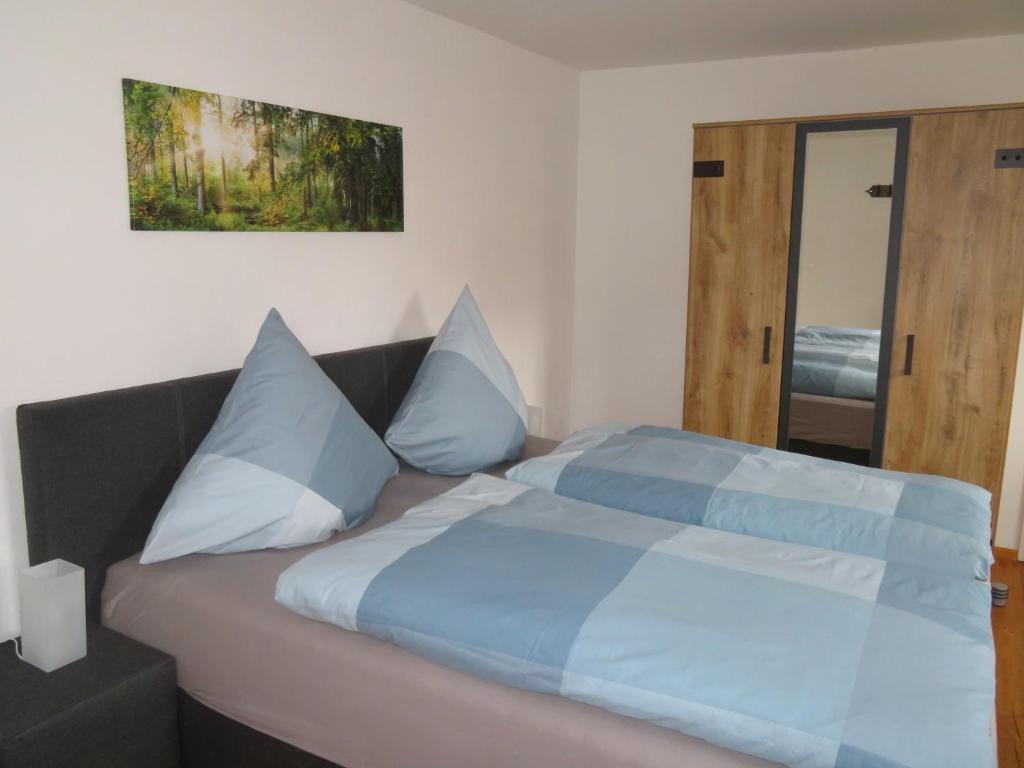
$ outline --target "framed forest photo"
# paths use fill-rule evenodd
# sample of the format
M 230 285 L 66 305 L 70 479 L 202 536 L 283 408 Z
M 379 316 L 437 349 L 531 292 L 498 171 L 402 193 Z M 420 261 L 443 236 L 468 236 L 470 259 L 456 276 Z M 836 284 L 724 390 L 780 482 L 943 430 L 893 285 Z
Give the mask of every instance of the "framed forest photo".
M 122 81 L 131 227 L 135 230 L 249 231 L 404 231 L 402 128 L 393 126 L 126 78 Z

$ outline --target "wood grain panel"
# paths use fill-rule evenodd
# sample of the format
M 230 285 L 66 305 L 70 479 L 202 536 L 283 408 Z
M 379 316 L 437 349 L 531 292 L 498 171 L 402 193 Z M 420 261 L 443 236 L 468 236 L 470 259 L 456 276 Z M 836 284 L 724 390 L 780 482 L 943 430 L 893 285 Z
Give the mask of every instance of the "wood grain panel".
M 983 486 L 993 492 L 993 510 L 998 510 L 1024 299 L 1024 169 L 995 169 L 994 162 L 996 148 L 1024 146 L 1024 109 L 914 116 L 912 127 L 898 299 L 894 334 L 884 465 L 889 468 L 951 476 Z M 915 336 L 912 374 L 903 373 L 909 333 Z
M 697 129 L 694 133 L 694 161 L 725 160 L 725 177 L 693 179 L 693 188 L 683 425 L 685 429 L 773 447 L 777 438 L 795 141 L 794 124 Z M 765 326 L 773 328 L 769 364 L 762 363 Z
M 793 117 L 752 119 L 743 120 L 695 123 L 694 128 L 772 124 L 781 123 L 793 123 L 841 121 L 878 118 L 964 112 L 969 112 L 1024 108 L 1024 103 L 1006 103 L 1002 104 L 960 106 L 867 112 Z

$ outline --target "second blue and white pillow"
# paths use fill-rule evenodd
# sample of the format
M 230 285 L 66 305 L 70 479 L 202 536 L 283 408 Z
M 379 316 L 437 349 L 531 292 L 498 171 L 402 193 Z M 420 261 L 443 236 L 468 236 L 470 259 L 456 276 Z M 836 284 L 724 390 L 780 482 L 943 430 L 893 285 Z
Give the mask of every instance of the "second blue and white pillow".
M 465 475 L 521 456 L 526 437 L 527 407 L 513 371 L 499 350 L 467 286 L 435 339 L 385 437 L 387 445 L 408 463 L 428 472 L 444 475 Z

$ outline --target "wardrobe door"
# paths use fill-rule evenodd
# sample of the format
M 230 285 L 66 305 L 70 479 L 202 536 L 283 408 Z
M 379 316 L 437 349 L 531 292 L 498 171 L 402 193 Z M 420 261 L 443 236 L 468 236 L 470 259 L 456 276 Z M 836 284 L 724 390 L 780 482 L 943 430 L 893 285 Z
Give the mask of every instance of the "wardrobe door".
M 912 127 L 899 287 L 893 344 L 884 462 L 886 468 L 947 475 L 981 485 L 993 492 L 993 510 L 998 509 L 1024 300 L 1024 168 L 996 168 L 997 148 L 1024 148 L 1024 109 L 990 111 L 914 116 Z
M 773 447 L 776 443 L 781 379 L 795 139 L 795 124 L 773 124 L 694 129 L 695 176 L 693 180 L 683 428 L 690 430 Z M 699 165 L 709 160 L 725 163 L 718 168 Z

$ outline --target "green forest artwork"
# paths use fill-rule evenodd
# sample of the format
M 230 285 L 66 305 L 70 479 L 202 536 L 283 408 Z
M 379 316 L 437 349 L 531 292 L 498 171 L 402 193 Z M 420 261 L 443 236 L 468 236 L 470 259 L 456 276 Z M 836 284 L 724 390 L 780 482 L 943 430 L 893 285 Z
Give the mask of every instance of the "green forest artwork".
M 131 224 L 134 230 L 258 231 L 402 231 L 404 218 L 402 128 L 132 79 L 122 80 Z

